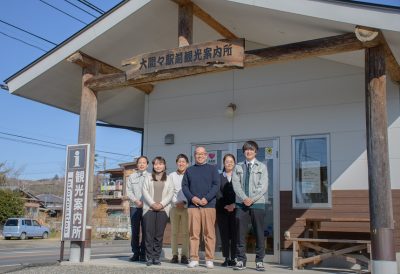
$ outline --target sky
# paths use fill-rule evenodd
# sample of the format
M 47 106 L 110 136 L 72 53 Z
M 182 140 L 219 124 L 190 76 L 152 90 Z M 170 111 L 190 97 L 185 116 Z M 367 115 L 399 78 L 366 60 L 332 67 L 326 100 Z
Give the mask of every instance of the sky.
M 19 171 L 19 179 L 36 179 L 51 178 L 56 175 L 63 177 L 65 170 L 65 163 L 66 151 L 64 145 L 77 143 L 79 124 L 79 116 L 62 110 L 10 94 L 0 88 L 0 162 L 6 162 L 7 166 Z M 29 64 L 66 39 L 84 27 L 101 14 L 85 5 L 80 0 L 0 0 L 0 83 Z M 140 155 L 141 141 L 141 136 L 129 130 L 99 127 L 96 130 L 96 151 L 98 164 L 103 168 L 105 162 L 107 168 L 114 168 L 119 163 L 132 161 L 133 157 Z M 89 0 L 88 2 L 98 7 L 100 12 L 108 10 L 120 2 L 120 0 Z M 15 28 L 15 26 L 49 41 L 45 41 Z
M 51 178 L 57 175 L 62 177 L 65 171 L 65 145 L 77 143 L 79 120 L 79 116 L 74 114 L 13 95 L 0 89 L 0 163 L 5 162 L 8 166 L 20 171 L 19 179 L 33 179 Z M 0 0 L 0 84 L 4 84 L 4 80 L 11 76 L 84 27 L 94 19 L 120 2 L 120 0 Z M 96 151 L 98 165 L 108 168 L 116 168 L 118 163 L 131 161 L 134 156 L 140 155 L 141 138 L 139 134 L 126 130 L 97 127 Z M 366 0 L 357 2 L 372 2 L 385 5 L 400 6 L 400 0 Z M 99 9 L 93 9 L 81 3 L 92 4 Z M 33 35 L 26 33 L 21 30 L 30 31 Z

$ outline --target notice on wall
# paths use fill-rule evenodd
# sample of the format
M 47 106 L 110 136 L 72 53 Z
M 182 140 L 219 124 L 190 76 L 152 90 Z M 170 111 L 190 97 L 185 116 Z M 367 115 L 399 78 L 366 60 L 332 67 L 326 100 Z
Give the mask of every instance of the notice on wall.
M 272 159 L 273 159 L 273 156 L 274 150 L 272 146 L 266 146 L 265 149 L 265 160 Z
M 217 151 L 208 151 L 208 156 L 207 163 L 213 165 L 217 165 L 218 161 L 217 162 L 218 158 L 218 154 Z
M 88 184 L 89 160 L 90 144 L 83 144 L 81 145 L 71 145 L 67 146 L 66 174 L 65 179 L 64 198 L 63 215 L 61 239 L 63 241 L 84 241 L 85 239 L 86 218 L 87 206 Z
M 321 181 L 320 162 L 318 161 L 305 161 L 301 162 L 301 185 L 302 193 L 321 193 Z

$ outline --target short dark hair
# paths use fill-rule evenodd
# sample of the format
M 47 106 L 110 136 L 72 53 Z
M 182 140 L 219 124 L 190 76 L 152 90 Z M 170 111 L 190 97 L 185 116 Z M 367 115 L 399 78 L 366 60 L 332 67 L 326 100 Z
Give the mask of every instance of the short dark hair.
M 162 176 L 161 181 L 165 181 L 167 180 L 166 167 L 167 169 L 166 164 L 166 160 L 161 156 L 156 156 L 152 161 L 153 168 L 152 177 L 153 180 L 156 181 L 156 172 L 154 168 L 154 165 L 156 161 L 162 162 L 165 166 L 165 169 Z
M 186 162 L 189 163 L 189 161 L 188 157 L 184 154 L 178 154 L 176 158 L 176 164 L 179 160 L 180 159 L 182 158 L 185 159 Z
M 242 148 L 243 154 L 246 150 L 250 149 L 251 150 L 255 150 L 256 153 L 258 150 L 258 144 L 254 141 L 250 140 L 245 142 Z
M 148 165 L 149 163 L 149 161 L 147 157 L 143 155 L 139 156 L 136 160 L 136 163 L 137 165 L 140 159 L 145 159 Z

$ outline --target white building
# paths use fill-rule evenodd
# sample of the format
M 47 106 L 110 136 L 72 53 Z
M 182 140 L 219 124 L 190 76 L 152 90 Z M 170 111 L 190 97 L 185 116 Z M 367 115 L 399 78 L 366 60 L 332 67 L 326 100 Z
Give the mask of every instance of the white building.
M 284 240 L 283 233 L 289 229 L 294 237 L 304 233 L 304 223 L 295 219 L 302 217 L 369 217 L 365 79 L 364 45 L 357 50 L 338 49 L 309 55 L 304 53 L 291 58 L 284 57 L 278 62 L 265 61 L 263 65 L 200 75 L 153 83 L 153 90 L 149 93 L 129 86 L 97 93 L 97 119 L 115 125 L 135 127 L 144 130 L 144 154 L 151 159 L 158 155 L 165 156 L 169 167 L 173 167 L 177 153 L 185 153 L 191 156 L 194 146 L 204 144 L 219 164 L 224 153 L 231 152 L 241 158 L 241 144 L 249 138 L 258 141 L 260 148 L 258 156 L 268 163 L 271 185 L 269 196 L 272 202 L 268 209 L 268 225 L 265 232 L 274 233 L 267 236 L 268 254 L 266 261 L 287 262 L 287 251 L 291 251 L 291 242 Z M 121 70 L 121 61 L 140 54 L 178 47 L 178 6 L 174 1 L 138 0 L 125 2 L 32 64 L 8 79 L 7 83 L 12 93 L 76 113 L 80 113 L 82 68 L 65 59 L 79 51 Z M 400 10 L 344 3 L 339 1 L 305 0 L 255 1 L 245 0 L 217 1 L 195 0 L 195 4 L 236 35 L 246 39 L 245 51 L 353 33 L 358 25 L 381 30 L 395 61 L 400 59 Z M 386 82 L 388 151 L 395 226 L 395 250 L 400 255 L 400 99 L 399 91 L 400 71 L 396 61 L 393 72 Z M 193 44 L 225 38 L 202 20 L 199 11 L 194 10 Z M 345 237 L 358 237 L 359 232 L 369 233 L 369 223 L 347 224 L 323 224 L 321 230 L 331 233 L 344 233 Z M 299 168 L 309 170 L 307 181 L 299 177 Z M 225 110 L 231 102 L 238 107 L 228 116 Z M 174 144 L 165 144 L 167 134 L 174 134 Z M 87 62 L 84 58 L 76 63 L 81 64 Z

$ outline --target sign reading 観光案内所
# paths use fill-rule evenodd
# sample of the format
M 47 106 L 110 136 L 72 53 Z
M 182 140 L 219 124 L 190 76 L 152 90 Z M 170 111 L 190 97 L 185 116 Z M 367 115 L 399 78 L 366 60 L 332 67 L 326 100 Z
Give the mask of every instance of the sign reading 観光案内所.
M 152 73 L 170 69 L 190 67 L 204 67 L 208 66 L 231 67 L 235 67 L 242 68 L 244 65 L 244 39 L 226 39 L 224 40 L 214 41 L 186 46 L 177 48 L 139 55 L 122 62 L 122 66 L 132 65 L 133 67 L 127 71 L 127 80 L 134 78 L 139 75 Z
M 64 196 L 63 217 L 61 239 L 63 241 L 85 241 L 85 235 L 87 204 L 88 181 L 90 145 L 88 144 L 81 144 L 79 145 L 73 145 L 67 146 L 66 172 L 65 181 Z

